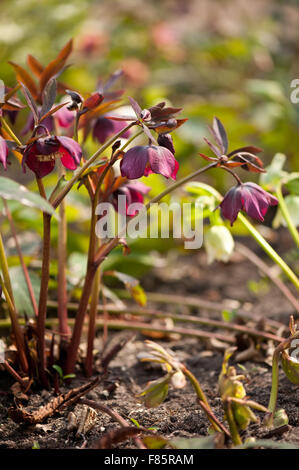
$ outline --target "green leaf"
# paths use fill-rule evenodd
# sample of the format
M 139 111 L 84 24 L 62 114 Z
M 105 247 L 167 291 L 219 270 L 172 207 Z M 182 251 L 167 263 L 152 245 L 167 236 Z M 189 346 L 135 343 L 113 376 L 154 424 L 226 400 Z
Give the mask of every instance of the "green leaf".
M 281 153 L 277 153 L 273 158 L 272 162 L 269 166 L 265 168 L 266 172 L 260 175 L 260 184 L 263 186 L 272 188 L 281 182 L 282 178 L 284 178 L 287 174 L 283 169 L 286 160 L 286 156 Z
M 64 378 L 63 373 L 63 372 L 62 368 L 58 365 L 57 366 L 56 364 L 51 367 L 56 370 L 56 371 L 59 375 L 62 380 Z
M 192 194 L 200 196 L 214 196 L 215 200 L 217 201 L 221 201 L 222 197 L 220 193 L 215 189 L 211 186 L 207 184 L 199 182 L 192 182 L 188 183 L 184 186 L 184 190 Z
M 150 381 L 147 383 L 146 387 L 140 395 L 143 399 L 145 406 L 149 408 L 153 408 L 159 406 L 164 401 L 168 394 L 168 392 L 170 376 L 168 374 L 163 377 L 156 380 Z
M 290 193 L 295 195 L 299 195 L 299 174 L 297 173 L 292 173 L 289 177 L 287 183 L 286 181 L 285 186 Z
M 20 313 L 25 313 L 29 316 L 33 316 L 34 312 L 33 308 L 29 294 L 27 285 L 22 268 L 19 266 L 14 266 L 9 269 L 9 273 L 12 281 L 12 285 L 14 298 L 17 312 Z M 38 301 L 39 296 L 40 284 L 40 279 L 35 273 L 29 272 L 29 274 L 35 297 Z
M 160 436 L 147 436 L 143 438 L 143 441 L 147 448 L 150 449 L 161 449 L 165 447 L 169 442 L 168 440 Z
M 7 200 L 13 200 L 18 201 L 24 205 L 30 207 L 36 208 L 41 210 L 45 212 L 58 218 L 57 214 L 51 204 L 39 195 L 30 191 L 24 186 L 8 178 L 0 176 L 0 196 Z
M 215 434 L 210 436 L 199 438 L 184 438 L 178 437 L 174 438 L 169 441 L 172 446 L 177 449 L 215 449 L 216 447 L 215 438 Z
M 140 428 L 140 425 L 138 421 L 133 418 L 130 418 L 130 419 L 137 428 Z
M 232 322 L 236 317 L 236 311 L 232 310 L 223 310 L 222 313 L 222 317 L 224 321 L 228 322 Z

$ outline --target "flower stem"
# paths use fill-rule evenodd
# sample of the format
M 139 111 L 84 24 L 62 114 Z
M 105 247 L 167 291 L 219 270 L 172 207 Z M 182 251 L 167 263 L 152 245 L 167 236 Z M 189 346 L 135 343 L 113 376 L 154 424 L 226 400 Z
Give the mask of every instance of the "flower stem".
M 299 234 L 292 220 L 286 204 L 282 193 L 281 184 L 278 184 L 276 188 L 276 195 L 278 199 L 279 203 L 279 207 L 284 218 L 287 224 L 289 230 L 294 240 L 295 244 L 299 247 Z
M 171 185 L 158 195 L 153 198 L 145 205 L 145 209 L 148 211 L 150 208 L 152 206 L 150 205 L 160 201 L 161 199 L 192 179 L 208 170 L 216 167 L 217 163 L 212 163 L 202 168 L 183 178 L 175 183 Z M 126 230 L 126 226 L 121 233 L 116 237 L 112 239 L 107 243 L 100 247 L 96 254 L 95 262 L 98 266 L 112 250 L 118 245 L 120 238 L 124 237 Z M 129 220 L 131 221 L 135 218 L 133 217 Z M 138 215 L 134 216 L 137 217 Z
M 270 416 L 266 418 L 265 422 L 267 427 L 272 427 L 273 421 L 277 403 L 278 392 L 279 376 L 279 363 L 281 352 L 289 347 L 291 342 L 295 339 L 299 339 L 299 331 L 283 341 L 278 345 L 274 351 L 273 355 L 272 366 L 272 384 L 270 398 L 268 408 L 270 412 Z
M 299 291 L 299 280 L 295 274 L 285 262 L 269 244 L 253 225 L 251 224 L 243 214 L 239 213 L 238 220 L 246 227 L 249 232 L 257 242 L 267 254 L 282 270 L 293 284 Z
M 51 215 L 43 213 L 43 241 L 42 264 L 41 282 L 38 312 L 37 323 L 37 344 L 39 363 L 39 373 L 40 379 L 44 387 L 48 387 L 48 382 L 45 370 L 46 368 L 45 333 L 45 325 L 47 309 L 48 289 L 49 278 L 50 256 L 51 225 Z M 37 178 L 37 182 L 39 190 L 41 196 L 47 199 L 43 183 L 41 179 Z
M 16 345 L 18 353 L 21 366 L 24 372 L 28 372 L 28 363 L 25 351 L 24 337 L 21 330 L 13 301 L 10 296 L 5 284 L 0 275 L 0 282 L 2 286 L 3 291 L 8 307 L 8 308 L 12 330 L 15 337 Z
M 64 340 L 70 333 L 70 329 L 68 325 L 67 308 L 67 282 L 66 273 L 67 251 L 67 231 L 66 208 L 65 198 L 61 203 L 59 207 L 58 236 L 58 274 L 57 278 L 58 286 L 58 308 L 59 328 L 59 332 L 64 336 Z M 59 173 L 61 177 L 64 176 L 64 171 L 62 167 L 61 162 L 59 162 Z
M 211 411 L 210 406 L 206 397 L 198 381 L 192 373 L 184 366 L 183 365 L 182 370 L 182 371 L 188 379 L 193 387 L 200 402 L 203 402 L 206 406 L 209 411 Z M 216 432 L 222 432 L 222 430 L 219 426 L 213 419 L 210 414 L 206 414 L 213 428 Z
M 5 250 L 2 236 L 0 231 L 0 266 L 2 271 L 5 284 L 5 285 L 13 304 L 14 304 L 13 296 L 13 292 L 10 278 L 8 265 Z
M 100 288 L 101 274 L 100 269 L 97 269 L 96 275 L 95 275 L 93 283 L 89 313 L 88 341 L 87 344 L 87 353 L 85 363 L 85 371 L 87 376 L 89 377 L 92 375 L 93 363 L 93 357 L 94 341 L 96 330 L 96 320 L 98 309 L 98 305 Z
M 53 203 L 54 208 L 56 209 L 66 195 L 89 167 L 93 164 L 100 155 L 115 142 L 118 138 L 135 124 L 135 122 L 132 122 L 112 137 L 103 145 L 84 163 L 82 167 L 78 168 L 74 173 L 73 177 L 68 182 L 62 189 L 55 199 Z
M 224 407 L 228 423 L 229 423 L 229 427 L 232 439 L 234 445 L 239 446 L 237 445 L 242 445 L 242 441 L 239 434 L 235 420 L 233 413 L 232 406 L 230 399 L 227 399 L 224 403 Z
M 5 130 L 9 135 L 12 139 L 14 141 L 18 144 L 17 145 L 21 146 L 22 144 L 20 140 L 18 138 L 14 133 L 6 121 L 3 117 L 1 117 L 1 121 L 2 125 Z

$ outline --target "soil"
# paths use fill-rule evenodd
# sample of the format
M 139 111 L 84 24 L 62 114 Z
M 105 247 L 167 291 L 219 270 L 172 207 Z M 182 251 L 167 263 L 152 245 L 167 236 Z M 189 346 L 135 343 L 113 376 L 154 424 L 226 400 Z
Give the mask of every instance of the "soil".
M 148 381 L 162 376 L 161 366 L 141 363 L 137 356 L 139 352 L 144 351 L 144 335 L 137 333 L 134 339 L 125 346 L 109 365 L 109 373 L 98 386 L 87 394 L 86 398 L 103 404 L 116 411 L 127 420 L 133 419 L 146 428 L 154 426 L 158 429 L 158 433 L 167 438 L 180 437 L 199 437 L 207 435 L 208 425 L 207 420 L 197 402 L 193 390 L 189 384 L 182 390 L 176 390 L 170 387 L 168 396 L 162 405 L 156 408 L 146 409 L 138 396 Z M 244 309 L 288 324 L 289 315 L 294 313 L 293 308 L 276 287 L 262 280 L 260 271 L 237 253 L 230 263 L 207 265 L 205 255 L 202 251 L 168 260 L 167 267 L 157 269 L 142 280 L 146 290 L 167 293 L 197 296 L 201 299 L 219 302 L 229 299 L 237 300 Z M 43 423 L 34 426 L 14 423 L 8 416 L 8 409 L 15 402 L 10 388 L 13 382 L 3 371 L 0 375 L 0 448 L 21 448 L 30 449 L 37 441 L 39 448 L 66 448 L 91 447 L 107 432 L 120 426 L 108 416 L 98 411 L 95 427 L 84 437 L 76 438 L 73 432 L 68 431 L 66 425 L 69 408 L 49 418 Z M 205 344 L 197 339 L 182 337 L 166 341 L 162 339 L 156 340 L 165 347 L 172 349 L 199 380 L 217 418 L 223 419 L 223 411 L 217 389 L 217 384 L 223 357 L 223 349 L 221 345 Z M 271 369 L 268 355 L 264 354 L 259 359 L 242 362 L 242 370 L 234 360 L 231 361 L 241 373 L 245 373 L 248 379 L 246 386 L 248 397 L 267 407 L 271 388 Z M 280 372 L 278 407 L 285 409 L 289 418 L 289 429 L 284 433 L 270 438 L 299 445 L 299 388 L 289 382 L 282 372 Z M 33 390 L 24 406 L 35 410 L 45 404 L 54 396 L 53 392 Z M 253 436 L 257 438 L 265 437 L 267 433 L 260 424 L 254 424 L 242 435 L 246 437 Z M 157 305 L 154 306 L 169 311 L 186 313 L 186 307 Z M 77 370 L 77 376 L 68 387 L 76 387 L 87 381 Z M 116 446 L 122 448 L 136 448 L 132 439 Z M 219 319 L 221 314 L 201 311 L 200 315 Z M 126 333 L 113 332 L 108 335 L 115 342 Z M 283 244 L 286 251 L 290 248 L 288 237 Z M 101 332 L 99 332 L 97 345 L 100 349 Z M 192 315 L 200 313 L 193 309 Z M 248 289 L 248 283 L 255 288 Z M 257 413 L 262 420 L 262 414 Z

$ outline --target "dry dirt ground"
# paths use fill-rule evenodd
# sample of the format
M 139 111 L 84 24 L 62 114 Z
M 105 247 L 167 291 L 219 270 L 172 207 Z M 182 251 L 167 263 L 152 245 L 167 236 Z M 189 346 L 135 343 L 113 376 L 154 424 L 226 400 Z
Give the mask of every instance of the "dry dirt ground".
M 125 347 L 109 365 L 109 374 L 94 390 L 90 391 L 86 398 L 102 403 L 115 410 L 126 419 L 132 418 L 145 428 L 155 426 L 164 437 L 198 437 L 207 435 L 207 420 L 196 401 L 197 400 L 189 383 L 183 390 L 170 389 L 167 399 L 158 408 L 146 409 L 138 395 L 147 382 L 161 376 L 162 372 L 160 366 L 140 363 L 137 357 L 138 353 L 144 350 L 144 336 L 137 332 L 134 340 L 128 343 Z M 236 299 L 242 307 L 257 314 L 278 320 L 287 325 L 290 314 L 294 313 L 292 307 L 276 287 L 261 280 L 261 275 L 255 266 L 249 263 L 238 255 L 228 264 L 215 264 L 207 266 L 203 252 L 181 257 L 164 268 L 157 269 L 142 281 L 146 290 L 167 293 L 197 296 L 199 298 L 217 302 L 227 299 Z M 108 415 L 98 412 L 95 426 L 84 439 L 67 430 L 66 425 L 69 409 L 55 415 L 43 423 L 35 426 L 14 423 L 8 417 L 8 407 L 13 405 L 13 397 L 10 392 L 11 380 L 3 372 L 0 376 L 0 448 L 31 448 L 36 441 L 41 448 L 61 448 L 90 447 L 107 432 L 119 426 Z M 182 337 L 171 341 L 158 340 L 165 346 L 171 348 L 199 380 L 217 417 L 223 418 L 223 411 L 217 389 L 217 382 L 221 367 L 223 352 L 205 344 L 196 338 Z M 299 388 L 289 382 L 281 371 L 278 406 L 285 409 L 289 418 L 289 430 L 282 435 L 273 437 L 278 441 L 299 444 Z M 248 378 L 246 389 L 249 397 L 267 407 L 271 386 L 271 367 L 262 357 L 259 361 L 252 360 L 241 363 Z M 51 392 L 34 390 L 26 406 L 35 409 L 49 401 L 54 394 Z M 259 424 L 253 424 L 244 436 L 264 437 L 266 433 Z M 155 307 L 169 311 L 187 311 L 182 308 L 155 304 Z M 76 379 L 72 382 L 72 386 L 83 384 L 85 379 L 78 370 Z M 221 319 L 221 314 L 201 310 L 200 315 Z M 131 439 L 117 446 L 134 449 L 135 445 Z M 117 340 L 119 333 L 110 333 L 113 341 Z M 198 310 L 191 310 L 192 315 L 198 314 Z M 101 331 L 98 335 L 100 343 Z

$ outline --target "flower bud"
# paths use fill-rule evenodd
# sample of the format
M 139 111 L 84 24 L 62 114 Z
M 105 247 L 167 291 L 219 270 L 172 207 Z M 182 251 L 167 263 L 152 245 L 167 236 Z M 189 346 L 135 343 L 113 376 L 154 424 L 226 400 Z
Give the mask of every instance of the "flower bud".
M 286 425 L 288 425 L 289 420 L 287 415 L 284 409 L 281 409 L 277 410 L 274 416 L 274 419 L 273 424 L 274 428 L 280 427 Z
M 208 229 L 205 235 L 204 243 L 208 258 L 208 264 L 212 263 L 215 260 L 223 261 L 224 262 L 228 262 L 233 252 L 234 248 L 234 240 L 229 230 L 225 226 L 221 225 L 214 225 Z
M 282 367 L 288 379 L 294 384 L 299 385 L 299 362 L 295 357 L 291 356 L 286 352 L 288 351 L 283 351 L 281 355 L 281 359 Z
M 171 383 L 173 387 L 177 389 L 181 389 L 185 387 L 186 383 L 186 379 L 184 374 L 180 371 L 178 371 L 174 373 L 171 378 Z

